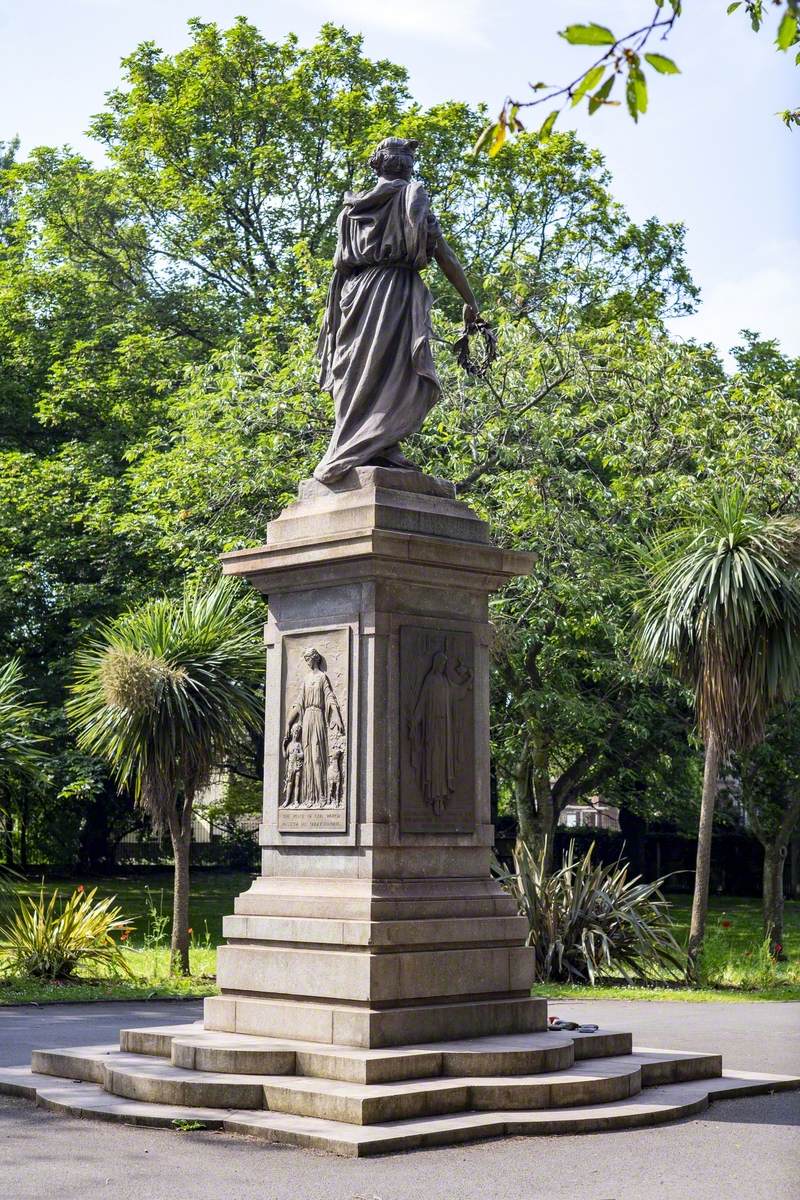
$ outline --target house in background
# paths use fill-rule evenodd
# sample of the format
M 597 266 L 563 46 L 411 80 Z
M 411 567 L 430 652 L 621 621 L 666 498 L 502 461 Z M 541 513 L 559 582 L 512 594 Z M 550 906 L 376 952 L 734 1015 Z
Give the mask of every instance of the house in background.
M 571 828 L 586 828 L 603 829 L 613 832 L 620 832 L 619 813 L 619 808 L 609 804 L 596 797 L 566 805 L 560 815 L 558 823 L 560 827 Z
M 230 806 L 230 777 L 226 772 L 214 777 L 208 787 L 198 794 L 192 820 L 192 864 L 197 865 L 243 865 L 239 863 L 231 864 L 231 846 L 234 841 L 251 848 L 254 860 L 258 858 L 258 834 L 261 821 L 260 805 L 257 812 L 235 810 L 236 806 Z M 115 857 L 119 864 L 171 862 L 169 839 L 155 837 L 146 821 L 143 826 L 140 820 L 136 828 L 125 834 L 117 844 Z M 245 849 L 244 858 L 250 857 Z

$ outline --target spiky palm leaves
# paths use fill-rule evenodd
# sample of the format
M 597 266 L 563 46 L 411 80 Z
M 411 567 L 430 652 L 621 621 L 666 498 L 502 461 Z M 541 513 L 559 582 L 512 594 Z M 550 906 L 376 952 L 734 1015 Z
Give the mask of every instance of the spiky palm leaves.
M 259 614 L 253 600 L 235 581 L 222 580 L 209 590 L 190 584 L 180 602 L 161 597 L 121 616 L 77 654 L 75 676 L 68 711 L 83 749 L 108 761 L 118 782 L 127 787 L 149 815 L 156 829 L 169 829 L 175 854 L 176 876 L 172 944 L 174 960 L 180 959 L 181 969 L 188 970 L 188 859 L 193 801 L 197 792 L 208 784 L 214 770 L 261 724 L 260 688 L 263 670 Z
M 761 517 L 752 510 L 744 493 L 732 492 L 717 498 L 695 518 L 657 540 L 646 550 L 645 565 L 648 588 L 641 606 L 638 646 L 645 661 L 669 665 L 693 689 L 698 726 L 707 753 L 698 841 L 698 854 L 688 960 L 689 977 L 696 977 L 696 962 L 703 940 L 707 907 L 712 825 L 720 764 L 729 752 L 753 746 L 762 738 L 766 719 L 774 705 L 792 698 L 800 684 L 800 519 L 794 516 Z
M 132 927 L 112 896 L 96 900 L 96 888 L 86 892 L 79 887 L 62 903 L 57 889 L 47 900 L 42 887 L 38 897 L 20 897 L 16 909 L 0 928 L 0 946 L 6 953 L 6 968 L 13 973 L 48 979 L 70 979 L 81 965 L 100 967 L 112 974 L 131 974 L 121 942 L 116 941 L 114 935 L 122 933 L 125 937 Z
M 703 735 L 713 734 L 722 752 L 749 747 L 762 739 L 766 717 L 773 705 L 796 694 L 800 675 L 800 517 L 763 518 L 750 511 L 745 496 L 734 492 L 709 505 L 698 522 L 687 523 L 653 543 L 646 560 L 650 587 L 642 612 L 639 646 L 646 659 L 671 665 L 694 692 L 698 725 Z
M 32 699 L 24 681 L 22 666 L 18 659 L 13 659 L 0 668 L 0 782 L 17 776 L 36 777 L 41 767 L 43 738 L 36 730 L 36 725 L 41 709 Z

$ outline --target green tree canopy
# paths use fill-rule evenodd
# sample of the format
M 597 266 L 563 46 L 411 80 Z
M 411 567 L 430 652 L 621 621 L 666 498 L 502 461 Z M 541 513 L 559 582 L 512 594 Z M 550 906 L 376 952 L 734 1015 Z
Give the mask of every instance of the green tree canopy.
M 178 595 L 183 575 L 209 568 L 221 550 L 263 541 L 265 527 L 321 455 L 332 415 L 317 387 L 313 346 L 329 272 L 336 214 L 346 191 L 366 183 L 368 150 L 391 131 L 421 140 L 420 170 L 439 218 L 500 334 L 500 356 L 488 380 L 467 380 L 449 355 L 459 313 L 434 270 L 436 354 L 446 393 L 412 449 L 424 469 L 453 478 L 505 543 L 533 547 L 539 556 L 533 578 L 513 588 L 497 607 L 496 755 L 504 797 L 518 787 L 518 811 L 539 818 L 533 767 L 554 786 L 548 828 L 567 799 L 599 787 L 647 813 L 689 803 L 696 766 L 686 694 L 666 675 L 645 677 L 632 658 L 623 562 L 627 548 L 721 477 L 752 484 L 768 512 L 798 491 L 798 369 L 771 344 L 752 337 L 741 346 L 738 372 L 726 375 L 713 351 L 670 338 L 664 320 L 692 310 L 697 294 L 685 261 L 682 227 L 653 218 L 636 225 L 616 201 L 602 158 L 571 134 L 521 137 L 492 158 L 464 154 L 486 122 L 486 112 L 454 101 L 425 110 L 413 100 L 403 68 L 367 58 L 359 38 L 328 25 L 308 49 L 293 38 L 274 44 L 242 19 L 228 30 L 192 21 L 186 48 L 170 56 L 147 42 L 124 61 L 122 82 L 91 126 L 106 156 L 98 167 L 65 148 L 41 147 L 21 162 L 7 152 L 0 163 L 0 548 L 0 653 L 19 656 L 46 704 L 57 749 L 54 791 L 75 824 L 91 820 L 109 780 L 74 752 L 61 712 L 72 655 L 88 631 L 163 590 Z

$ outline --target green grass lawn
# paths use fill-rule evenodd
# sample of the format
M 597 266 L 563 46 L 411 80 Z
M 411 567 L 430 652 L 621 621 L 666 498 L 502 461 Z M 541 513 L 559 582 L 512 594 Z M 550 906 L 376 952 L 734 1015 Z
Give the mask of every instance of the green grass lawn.
M 232 912 L 235 897 L 250 886 L 252 875 L 245 873 L 197 870 L 192 873 L 189 915 L 192 945 L 190 954 L 192 973 L 188 978 L 170 975 L 168 946 L 172 903 L 173 872 L 167 869 L 139 876 L 129 875 L 78 878 L 48 881 L 45 885 L 46 896 L 57 889 L 65 898 L 81 883 L 87 891 L 96 886 L 98 898 L 115 895 L 125 915 L 135 926 L 127 943 L 125 956 L 133 977 L 82 979 L 64 982 L 43 982 L 0 975 L 0 1006 L 9 1004 L 118 999 L 183 998 L 215 994 L 216 947 L 222 939 L 222 917 Z M 38 896 L 41 884 L 35 880 L 14 884 L 14 895 L 0 896 L 0 921 L 20 896 Z
M 67 896 L 81 883 L 87 891 L 96 886 L 98 898 L 115 895 L 124 913 L 136 925 L 129 941 L 134 945 L 143 945 L 148 928 L 148 909 L 151 904 L 171 918 L 173 873 L 169 868 L 136 876 L 124 874 L 99 877 L 83 876 L 61 880 L 48 880 L 44 886 L 46 895 L 57 889 L 63 896 Z M 250 886 L 253 876 L 247 873 L 197 869 L 192 872 L 189 920 L 196 941 L 208 939 L 215 947 L 222 939 L 222 917 L 232 911 L 235 897 Z M 14 884 L 14 895 L 38 896 L 41 885 L 38 880 Z M 0 895 L 0 919 L 14 900 Z
M 65 897 L 80 883 L 88 890 L 97 885 L 98 896 L 116 895 L 124 913 L 136 925 L 126 947 L 126 959 L 135 978 L 82 980 L 66 983 L 40 983 L 0 976 L 0 1005 L 66 1000 L 132 999 L 201 996 L 215 992 L 216 946 L 222 939 L 222 917 L 233 910 L 233 899 L 250 885 L 250 874 L 197 869 L 193 872 L 190 911 L 192 976 L 186 979 L 169 975 L 168 935 L 172 898 L 172 871 L 166 870 L 146 874 L 52 880 L 45 885 L 46 894 L 57 888 Z M 786 903 L 785 938 L 786 963 L 775 964 L 763 953 L 760 902 L 751 898 L 715 897 L 711 898 L 704 964 L 706 987 L 695 989 L 673 986 L 631 987 L 610 983 L 592 988 L 550 984 L 537 985 L 533 993 L 556 998 L 598 998 L 720 1000 L 800 1000 L 800 901 Z M 680 895 L 671 901 L 677 939 L 685 943 L 688 933 L 691 899 Z M 39 883 L 31 881 L 15 885 L 16 895 L 38 895 Z M 13 902 L 13 897 L 0 897 L 0 920 Z M 159 919 L 163 927 L 160 940 L 156 935 Z
M 606 984 L 590 987 L 547 983 L 535 986 L 534 994 L 558 999 L 583 998 L 711 1001 L 800 1000 L 800 901 L 787 901 L 785 907 L 784 949 L 788 962 L 775 964 L 764 951 L 760 901 L 752 898 L 714 896 L 710 900 L 703 962 L 705 987 L 696 988 L 670 985 L 636 986 Z M 691 907 L 691 897 L 670 897 L 676 939 L 684 945 L 688 939 Z

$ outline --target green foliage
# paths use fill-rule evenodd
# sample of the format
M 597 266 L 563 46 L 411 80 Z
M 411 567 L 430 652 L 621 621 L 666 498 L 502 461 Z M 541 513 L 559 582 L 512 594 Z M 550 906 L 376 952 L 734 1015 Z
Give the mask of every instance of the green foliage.
M 82 748 L 107 760 L 120 784 L 130 789 L 158 828 L 168 824 L 179 793 L 194 794 L 208 784 L 213 768 L 260 723 L 259 688 L 262 671 L 258 613 L 249 595 L 243 594 L 237 581 L 223 579 L 210 589 L 189 585 L 180 604 L 160 598 L 120 617 L 77 655 L 73 698 L 67 706 Z
M 676 74 L 681 72 L 672 59 L 664 55 L 653 53 L 646 53 L 644 57 L 648 64 L 661 74 Z
M 568 27 L 559 34 L 571 45 L 613 45 L 616 40 L 614 35 L 608 28 L 594 24 L 583 25 L 575 24 Z
M 540 980 L 596 982 L 599 976 L 617 972 L 630 981 L 657 974 L 669 977 L 679 972 L 683 956 L 672 932 L 667 903 L 661 892 L 664 878 L 648 884 L 628 879 L 628 864 L 601 865 L 593 861 L 594 843 L 582 858 L 575 858 L 575 842 L 571 841 L 560 868 L 549 874 L 546 854 L 537 855 L 521 840 L 515 848 L 513 873 L 497 865 L 496 873 L 514 898 L 530 926 L 529 943 L 535 950 L 535 979 Z
M 745 943 L 741 938 L 734 942 L 729 933 L 730 921 L 723 917 L 714 924 L 705 939 L 699 959 L 698 974 L 701 985 L 726 989 L 745 988 L 767 992 L 779 997 L 780 990 L 790 984 L 776 959 L 770 937 L 753 936 Z
M 29 781 L 38 777 L 45 761 L 42 736 L 36 728 L 41 716 L 41 708 L 30 699 L 30 694 L 25 685 L 22 666 L 19 660 L 13 659 L 0 667 L 0 800 L 3 791 L 14 780 L 24 779 Z
M 658 537 L 642 556 L 650 585 L 642 603 L 639 645 L 645 660 L 672 665 L 694 690 L 697 719 L 706 740 L 711 734 L 722 751 L 747 748 L 761 740 L 768 712 L 778 703 L 791 699 L 800 684 L 800 517 L 759 517 L 744 492 L 725 491 L 702 509 L 697 517 Z
M 5 969 L 11 973 L 45 979 L 69 979 L 80 969 L 89 967 L 113 974 L 131 974 L 121 944 L 132 928 L 111 896 L 95 900 L 96 889 L 86 892 L 80 887 L 62 902 L 56 889 L 47 901 L 43 887 L 37 899 L 29 897 L 20 900 L 16 909 L 0 927 L 0 947 L 5 957 Z
M 787 829 L 787 820 L 800 799 L 800 706 L 796 702 L 779 707 L 767 724 L 763 741 L 740 757 L 738 764 L 738 779 L 741 799 L 750 823 L 760 840 L 767 842 L 783 835 L 782 840 L 787 841 L 800 814 L 799 811 Z
M 200 317 L 204 336 L 217 340 L 206 325 L 211 314 L 232 332 L 244 312 L 259 313 L 285 290 L 303 289 L 293 248 L 302 240 L 313 254 L 332 253 L 334 220 L 344 194 L 361 180 L 371 145 L 394 127 L 408 101 L 405 71 L 388 61 L 371 62 L 361 52 L 361 39 L 329 24 L 323 26 L 318 42 L 306 50 L 293 35 L 281 43 L 269 43 L 248 20 L 240 18 L 225 32 L 212 23 L 190 20 L 191 45 L 171 57 L 146 42 L 123 61 L 126 86 L 110 93 L 105 111 L 93 120 L 92 132 L 108 152 L 116 192 L 133 216 L 135 240 L 127 226 L 120 234 L 120 247 L 133 254 L 169 268 L 165 285 L 174 296 L 177 282 L 187 302 L 182 309 L 195 329 Z
M 593 22 L 568 26 L 558 34 L 571 45 L 605 47 L 601 56 L 569 83 L 560 87 L 539 83 L 529 85 L 534 93 L 545 92 L 531 101 L 507 98 L 496 120 L 483 128 L 474 146 L 474 152 L 487 151 L 491 157 L 506 143 L 508 136 L 524 130 L 518 111 L 562 99 L 561 106 L 550 112 L 539 131 L 542 138 L 549 136 L 558 117 L 568 106 L 575 106 L 588 96 L 588 111 L 592 116 L 600 107 L 619 103 L 608 99 L 616 75 L 624 77 L 626 82 L 626 105 L 630 116 L 635 122 L 647 111 L 648 96 L 643 61 L 662 75 L 681 74 L 680 69 L 672 59 L 660 53 L 644 52 L 644 48 L 657 33 L 662 42 L 667 39 L 682 11 L 682 0 L 656 0 L 656 10 L 649 23 L 619 36 L 606 27 Z M 772 7 L 781 10 L 775 42 L 778 51 L 787 51 L 800 41 L 800 0 L 772 0 Z M 744 5 L 754 32 L 759 32 L 764 20 L 765 0 L 738 0 L 727 7 L 728 16 Z M 787 110 L 779 114 L 788 128 L 800 123 L 800 110 Z M 594 92 L 607 70 L 613 72 L 600 89 Z M 800 64 L 800 52 L 795 61 Z
M 665 335 L 664 320 L 692 310 L 697 294 L 685 262 L 683 229 L 653 220 L 634 225 L 616 201 L 601 157 L 569 133 L 525 134 L 514 108 L 493 157 L 463 155 L 486 124 L 486 113 L 453 101 L 424 110 L 411 99 L 403 69 L 366 58 L 359 39 L 327 25 L 315 46 L 270 42 L 245 21 L 228 30 L 193 21 L 186 48 L 172 55 L 146 43 L 125 60 L 124 79 L 92 126 L 106 154 L 100 168 L 68 150 L 41 148 L 20 162 L 12 149 L 0 156 L 0 655 L 19 660 L 47 711 L 43 724 L 52 748 L 47 792 L 13 808 L 33 855 L 70 861 L 108 843 L 136 820 L 97 744 L 79 750 L 63 714 L 74 654 L 87 636 L 159 595 L 178 596 L 184 577 L 216 572 L 219 551 L 263 541 L 265 524 L 293 495 L 324 449 L 331 421 L 330 401 L 318 391 L 313 348 L 343 193 L 365 182 L 367 150 L 389 131 L 421 139 L 420 171 L 446 234 L 469 269 L 481 302 L 500 332 L 500 354 L 488 380 L 466 380 L 448 354 L 461 314 L 435 269 L 429 272 L 443 399 L 410 451 L 424 469 L 453 478 L 503 543 L 537 550 L 535 573 L 497 601 L 498 667 L 494 690 L 495 756 L 504 804 L 532 788 L 533 762 L 547 759 L 557 806 L 597 786 L 648 815 L 690 811 L 697 770 L 686 693 L 663 672 L 645 674 L 631 655 L 629 620 L 630 584 L 620 566 L 628 549 L 722 477 L 748 483 L 766 510 L 798 499 L 798 368 L 767 341 L 745 341 L 736 375 L 727 377 L 711 349 L 679 344 Z M 137 651 L 116 661 L 117 677 L 147 697 L 176 683 Z M 608 101 L 617 74 L 606 66 L 581 96 L 592 106 Z M 248 734 L 234 749 L 238 765 L 257 774 L 257 753 Z

